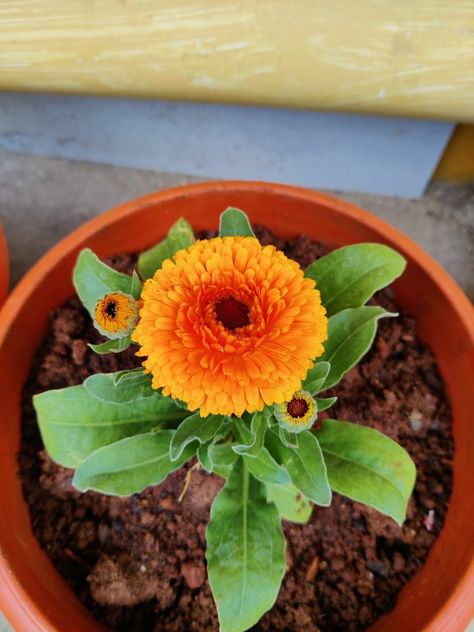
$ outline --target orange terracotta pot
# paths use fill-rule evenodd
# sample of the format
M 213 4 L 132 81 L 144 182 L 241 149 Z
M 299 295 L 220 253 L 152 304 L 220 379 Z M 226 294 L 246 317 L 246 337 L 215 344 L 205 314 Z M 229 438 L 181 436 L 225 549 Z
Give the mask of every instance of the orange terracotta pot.
M 0 576 L 0 607 L 18 632 L 92 631 L 101 629 L 80 604 L 33 537 L 27 508 L 22 496 L 16 458 L 20 440 L 20 391 L 28 373 L 33 353 L 43 337 L 50 311 L 72 295 L 71 272 L 79 250 L 88 245 L 102 257 L 118 252 L 141 250 L 162 238 L 172 223 L 180 216 L 185 216 L 197 230 L 216 228 L 219 214 L 227 205 L 245 209 L 253 222 L 268 225 L 279 235 L 291 236 L 300 232 L 335 245 L 366 241 L 386 243 L 399 251 L 408 259 L 408 270 L 395 285 L 397 301 L 416 316 L 419 334 L 436 355 L 452 406 L 455 443 L 454 488 L 443 531 L 435 543 L 423 568 L 402 591 L 395 609 L 374 625 L 372 631 L 421 632 L 463 632 L 474 612 L 474 506 L 472 499 L 474 484 L 474 314 L 472 306 L 455 283 L 432 258 L 397 230 L 354 206 L 311 191 L 282 185 L 244 182 L 213 182 L 166 190 L 124 204 L 87 223 L 53 248 L 24 278 L 6 302 L 0 320 Z
M 8 252 L 7 245 L 5 237 L 2 227 L 0 223 L 0 307 L 2 306 L 6 298 L 8 293 L 9 279 L 9 271 Z

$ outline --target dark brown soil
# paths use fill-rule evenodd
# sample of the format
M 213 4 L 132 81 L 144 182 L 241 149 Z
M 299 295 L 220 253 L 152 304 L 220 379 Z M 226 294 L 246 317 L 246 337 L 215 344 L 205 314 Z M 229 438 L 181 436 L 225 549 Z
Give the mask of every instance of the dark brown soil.
M 43 451 L 31 403 L 32 395 L 47 389 L 76 384 L 95 371 L 112 371 L 137 365 L 137 360 L 130 351 L 120 355 L 98 356 L 88 349 L 85 342 L 99 339 L 83 309 L 74 298 L 53 313 L 48 333 L 36 356 L 24 393 L 20 472 L 35 534 L 61 574 L 99 620 L 111 628 L 133 632 L 164 631 L 168 632 L 213 631 L 218 629 L 216 612 L 206 577 L 204 539 L 210 504 L 223 482 L 198 470 L 182 503 L 176 502 L 185 481 L 183 470 L 170 476 L 164 484 L 124 500 L 89 492 L 81 496 L 71 486 L 71 472 L 52 463 Z M 316 508 L 308 525 L 284 524 L 288 545 L 288 570 L 277 603 L 254 630 L 304 632 L 362 630 L 394 606 L 400 589 L 425 562 L 430 547 L 441 530 L 451 491 L 453 445 L 449 407 L 433 355 L 416 337 L 414 320 L 403 312 L 398 319 L 382 319 L 374 348 L 335 390 L 340 399 L 330 414 L 337 418 L 356 421 L 382 430 L 407 448 L 417 464 L 418 478 L 407 521 L 402 528 L 375 511 L 336 495 L 329 509 Z M 303 265 L 325 252 L 325 247 L 302 237 L 286 242 L 275 240 L 266 230 L 259 234 L 264 241 L 275 243 Z M 132 257 L 115 257 L 116 267 L 129 270 L 133 263 Z M 377 303 L 394 308 L 388 291 L 377 297 Z

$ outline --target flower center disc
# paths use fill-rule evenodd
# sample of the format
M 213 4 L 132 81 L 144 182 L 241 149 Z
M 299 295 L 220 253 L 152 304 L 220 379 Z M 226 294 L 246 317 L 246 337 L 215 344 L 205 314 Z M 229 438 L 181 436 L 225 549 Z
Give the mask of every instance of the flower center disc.
M 309 409 L 308 403 L 303 399 L 298 399 L 294 398 L 288 403 L 287 408 L 288 413 L 291 417 L 296 418 L 300 418 L 305 416 Z
M 228 296 L 218 301 L 215 306 L 215 314 L 217 319 L 227 330 L 232 331 L 250 325 L 249 310 L 247 305 L 231 296 Z
M 115 301 L 110 301 L 109 303 L 108 301 L 106 308 L 105 307 L 105 312 L 109 317 L 114 318 L 116 317 L 117 310 L 117 306 Z

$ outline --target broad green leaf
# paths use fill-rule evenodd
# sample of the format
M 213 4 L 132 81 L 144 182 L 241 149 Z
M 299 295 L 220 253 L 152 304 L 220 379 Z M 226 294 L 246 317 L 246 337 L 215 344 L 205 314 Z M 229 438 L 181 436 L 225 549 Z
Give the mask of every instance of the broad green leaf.
M 136 280 L 132 277 L 117 271 L 104 263 L 89 249 L 83 249 L 79 255 L 73 273 L 73 284 L 80 299 L 93 318 L 96 302 L 110 292 L 119 291 L 133 296 L 138 299 L 140 293 L 140 289 L 137 284 Z
M 169 230 L 166 238 L 148 250 L 142 253 L 139 258 L 138 263 L 139 272 L 144 279 L 152 278 L 154 274 L 162 265 L 164 260 L 171 258 L 179 250 L 187 248 L 192 245 L 195 241 L 193 230 L 191 226 L 184 218 L 180 218 Z
M 232 449 L 232 445 L 228 443 L 218 444 L 211 443 L 200 446 L 197 453 L 200 463 L 204 469 L 210 473 L 214 473 L 224 478 L 228 478 L 232 470 L 234 464 L 238 457 L 238 456 Z
M 123 351 L 128 348 L 131 343 L 131 339 L 129 335 L 124 337 L 120 338 L 111 339 L 99 344 L 95 344 L 89 343 L 88 346 L 96 353 L 102 355 L 110 353 L 118 353 Z
M 123 395 L 120 388 L 114 392 L 111 388 L 100 392 L 108 399 L 96 397 L 93 393 L 97 386 L 96 394 L 99 394 L 98 383 L 90 391 L 83 385 L 48 391 L 35 396 L 33 400 L 44 445 L 52 459 L 66 467 L 76 468 L 82 460 L 97 449 L 126 437 L 150 431 L 161 426 L 174 426 L 187 416 L 186 412 L 176 406 L 172 400 L 155 391 L 149 396 L 143 397 L 138 388 L 135 398 L 127 386 Z
M 224 487 L 215 499 L 211 509 L 211 519 L 206 530 L 208 571 L 209 581 L 217 607 L 221 632 L 242 632 L 252 627 L 275 602 L 285 570 L 285 543 L 278 512 L 274 504 L 267 502 L 264 485 L 250 476 L 241 459 L 238 459 Z
M 170 457 L 172 461 L 179 459 L 185 447 L 194 441 L 198 441 L 201 445 L 214 438 L 224 422 L 225 418 L 221 415 L 210 415 L 204 418 L 197 412 L 186 418 L 180 425 L 175 432 L 171 441 L 170 448 Z
M 318 412 L 321 412 L 328 409 L 329 408 L 337 401 L 337 397 L 329 397 L 327 398 L 316 398 L 316 403 Z
M 75 473 L 73 480 L 73 485 L 82 492 L 92 490 L 105 494 L 121 496 L 127 496 L 139 492 L 152 485 L 157 485 L 165 479 L 168 474 L 182 466 L 195 453 L 190 447 L 182 453 L 179 460 L 172 462 L 169 457 L 169 453 L 172 431 L 163 430 L 157 433 L 145 433 L 122 439 L 114 443 L 101 448 L 89 455 L 79 466 Z
M 237 208 L 230 207 L 223 212 L 220 217 L 219 232 L 219 237 L 232 236 L 247 236 L 256 237 L 253 231 L 247 215 Z
M 132 401 L 137 401 L 149 397 L 154 397 L 158 392 L 152 388 L 152 378 L 150 374 L 145 374 L 142 368 L 130 371 L 126 370 L 113 373 L 100 373 L 94 374 L 87 378 L 83 383 L 84 388 L 95 398 L 105 402 L 120 404 Z
M 272 430 L 267 435 L 268 447 L 273 456 L 284 465 L 288 472 L 292 482 L 304 495 L 317 504 L 323 506 L 329 506 L 331 502 L 331 491 L 327 475 L 326 467 L 321 449 L 314 435 L 309 431 L 304 431 L 298 434 L 298 448 L 287 447 L 282 444 L 277 433 Z
M 390 284 L 403 273 L 407 262 L 399 253 L 384 245 L 372 243 L 363 243 L 340 248 L 321 258 L 312 263 L 305 271 L 305 275 L 317 282 L 317 287 L 321 294 L 322 303 L 326 308 L 329 316 L 333 315 L 344 309 L 362 306 L 378 290 Z
M 263 445 L 265 435 L 268 425 L 268 418 L 269 412 L 266 410 L 262 412 L 257 412 L 253 415 L 249 429 L 241 419 L 234 419 L 234 427 L 237 435 L 242 442 L 233 446 L 233 450 L 238 454 L 244 454 L 255 455 L 259 452 Z
M 330 363 L 331 367 L 323 388 L 328 389 L 338 383 L 345 373 L 358 363 L 372 345 L 376 332 L 378 320 L 383 317 L 391 317 L 397 315 L 385 311 L 382 307 L 363 306 L 356 308 L 343 310 L 329 319 L 328 334 L 328 339 L 325 345 L 325 351 L 321 359 Z
M 330 484 L 333 490 L 357 501 L 367 504 L 390 516 L 401 525 L 405 519 L 407 505 L 414 486 L 416 474 L 415 466 L 409 455 L 401 446 L 385 435 L 374 429 L 347 422 L 332 420 L 324 420 L 321 429 L 315 432 L 323 452 L 327 467 Z
M 278 464 L 265 447 L 262 447 L 256 455 L 252 456 L 247 454 L 243 454 L 242 457 L 247 468 L 254 477 L 262 482 L 284 485 L 290 483 L 290 478 L 285 468 Z
M 311 501 L 304 496 L 301 491 L 291 484 L 282 485 L 266 484 L 267 498 L 268 502 L 274 502 L 279 512 L 281 518 L 287 521 L 302 524 L 307 523 L 311 516 L 313 507 Z
M 330 370 L 330 363 L 323 361 L 321 362 L 317 362 L 308 372 L 306 377 L 302 383 L 302 390 L 306 390 L 313 395 L 319 392 L 323 387 L 327 376 Z
M 299 444 L 298 443 L 298 434 L 289 432 L 284 428 L 280 426 L 278 429 L 279 438 L 283 445 L 288 448 L 293 448 L 297 449 Z

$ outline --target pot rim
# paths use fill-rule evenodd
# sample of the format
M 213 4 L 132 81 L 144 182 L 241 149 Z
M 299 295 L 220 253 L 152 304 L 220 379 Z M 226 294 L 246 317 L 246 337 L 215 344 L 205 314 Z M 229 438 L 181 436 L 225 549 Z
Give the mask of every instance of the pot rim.
M 453 278 L 436 260 L 414 241 L 392 225 L 358 206 L 327 194 L 301 187 L 277 183 L 254 181 L 234 180 L 210 181 L 188 184 L 161 190 L 138 197 L 109 209 L 87 221 L 64 237 L 44 254 L 27 272 L 12 291 L 5 305 L 5 312 L 0 323 L 0 345 L 3 339 L 8 322 L 12 321 L 19 310 L 19 303 L 28 296 L 28 288 L 44 276 L 46 271 L 55 266 L 60 254 L 66 248 L 70 251 L 92 234 L 113 223 L 116 218 L 131 215 L 140 207 L 149 205 L 158 200 L 162 202 L 183 194 L 199 194 L 211 190 L 224 192 L 239 189 L 259 191 L 272 191 L 306 199 L 313 202 L 317 201 L 325 203 L 342 215 L 353 218 L 383 234 L 388 239 L 398 244 L 399 250 L 412 256 L 431 278 L 445 297 L 457 306 L 459 314 L 474 341 L 474 323 L 471 318 L 473 305 Z
M 237 192 L 274 193 L 329 207 L 342 218 L 346 217 L 355 220 L 383 235 L 384 240 L 390 241 L 403 254 L 416 261 L 447 301 L 453 305 L 469 336 L 469 343 L 474 349 L 474 313 L 472 304 L 451 276 L 429 254 L 403 233 L 383 220 L 352 204 L 313 190 L 289 185 L 266 182 L 233 180 L 211 181 L 184 185 L 151 193 L 131 200 L 115 207 L 88 221 L 67 235 L 41 257 L 23 277 L 7 299 L 1 312 L 0 323 L 0 347 L 25 302 L 29 300 L 30 288 L 36 286 L 59 262 L 65 251 L 72 251 L 82 244 L 90 236 L 112 225 L 117 219 L 132 215 L 140 208 L 182 196 L 202 195 L 207 192 Z M 440 609 L 434 612 L 431 620 L 425 630 L 439 630 L 446 629 L 454 611 L 458 619 L 467 625 L 474 614 L 474 554 L 465 571 Z M 22 612 L 23 620 L 46 622 L 47 614 L 37 606 L 10 570 L 2 551 L 0 541 L 0 582 L 5 588 L 4 595 L 16 602 L 5 612 L 15 620 L 14 612 Z

